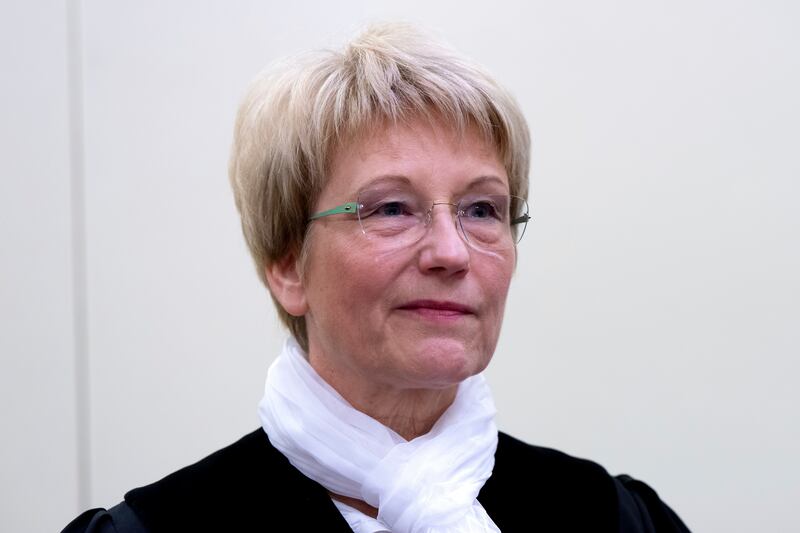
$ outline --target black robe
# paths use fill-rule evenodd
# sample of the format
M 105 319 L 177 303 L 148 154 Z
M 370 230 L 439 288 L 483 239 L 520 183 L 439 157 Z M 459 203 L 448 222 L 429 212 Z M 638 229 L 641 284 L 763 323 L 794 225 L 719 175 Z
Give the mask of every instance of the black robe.
M 318 531 L 329 533 L 353 533 L 323 487 L 300 473 L 272 446 L 263 430 L 259 429 L 217 452 L 154 483 L 128 492 L 123 502 L 109 510 L 93 509 L 85 512 L 70 523 L 61 533 L 171 533 L 188 531 L 255 532 Z M 600 465 L 550 449 L 528 445 L 500 432 L 493 473 L 480 492 L 478 500 L 503 533 L 522 532 L 555 532 L 562 531 L 632 533 L 637 532 L 684 532 L 689 530 L 650 487 L 627 476 L 611 477 Z

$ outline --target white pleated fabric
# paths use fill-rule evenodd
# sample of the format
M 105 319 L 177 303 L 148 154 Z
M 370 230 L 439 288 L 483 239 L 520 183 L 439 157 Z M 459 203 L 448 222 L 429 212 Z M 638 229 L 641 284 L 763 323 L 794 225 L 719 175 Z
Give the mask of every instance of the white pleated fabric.
M 428 433 L 409 441 L 371 417 L 355 409 L 314 371 L 296 340 L 290 338 L 268 372 L 264 396 L 259 405 L 261 423 L 273 446 L 284 454 L 297 469 L 333 493 L 360 499 L 379 509 L 378 519 L 393 533 L 469 533 L 500 532 L 476 498 L 478 493 L 492 472 L 497 441 L 494 405 L 486 379 L 480 374 L 467 379 L 460 384 L 454 401 Z
M 354 533 L 391 533 L 385 524 L 374 518 L 336 499 L 332 499 L 333 503 L 342 515 Z

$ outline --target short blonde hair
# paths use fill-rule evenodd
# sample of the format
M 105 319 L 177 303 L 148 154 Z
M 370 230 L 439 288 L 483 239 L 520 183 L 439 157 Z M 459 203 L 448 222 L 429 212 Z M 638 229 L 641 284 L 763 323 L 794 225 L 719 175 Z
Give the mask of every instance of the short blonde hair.
M 474 125 L 497 150 L 509 176 L 510 194 L 527 198 L 530 144 L 528 126 L 515 100 L 486 73 L 447 47 L 409 25 L 386 24 L 369 27 L 341 51 L 321 51 L 282 61 L 265 70 L 251 85 L 238 111 L 228 171 L 245 238 L 262 282 L 267 286 L 265 267 L 292 254 L 302 265 L 310 215 L 324 186 L 328 164 L 336 148 L 379 125 L 433 115 L 459 133 Z M 272 296 L 281 320 L 304 348 L 308 349 L 305 318 L 289 315 Z

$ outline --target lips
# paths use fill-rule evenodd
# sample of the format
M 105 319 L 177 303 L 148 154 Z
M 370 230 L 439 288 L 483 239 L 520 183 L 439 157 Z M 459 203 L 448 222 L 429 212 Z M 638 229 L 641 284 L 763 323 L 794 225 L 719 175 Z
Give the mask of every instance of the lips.
M 469 306 L 455 302 L 448 301 L 426 300 L 415 300 L 402 305 L 398 308 L 402 310 L 413 311 L 422 314 L 431 316 L 452 317 L 475 314 L 475 310 Z

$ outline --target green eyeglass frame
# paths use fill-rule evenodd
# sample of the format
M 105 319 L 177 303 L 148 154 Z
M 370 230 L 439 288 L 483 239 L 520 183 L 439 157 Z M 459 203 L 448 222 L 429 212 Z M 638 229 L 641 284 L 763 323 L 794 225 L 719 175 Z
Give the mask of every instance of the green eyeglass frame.
M 348 202 L 346 203 L 331 209 L 320 212 L 313 215 L 308 219 L 310 221 L 327 216 L 339 214 L 353 214 L 357 213 L 358 207 L 358 202 Z M 527 223 L 531 218 L 528 214 L 525 214 L 510 221 L 510 225 L 516 225 L 522 223 Z
M 328 210 L 317 213 L 310 217 L 309 221 L 328 216 L 338 214 L 345 214 L 347 213 L 356 214 L 358 209 L 358 202 L 348 202 L 346 203 Z

